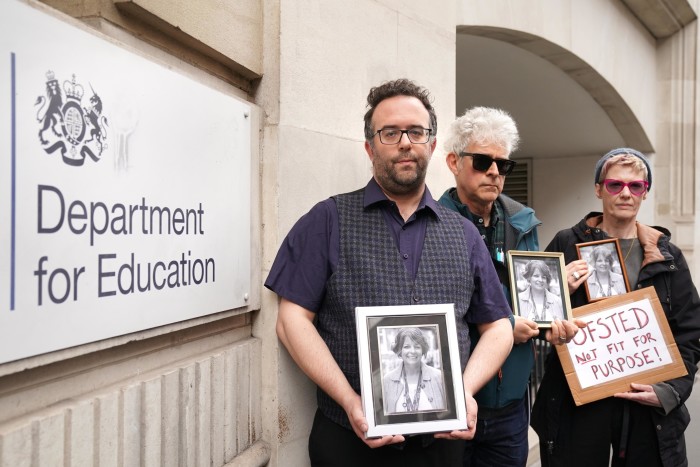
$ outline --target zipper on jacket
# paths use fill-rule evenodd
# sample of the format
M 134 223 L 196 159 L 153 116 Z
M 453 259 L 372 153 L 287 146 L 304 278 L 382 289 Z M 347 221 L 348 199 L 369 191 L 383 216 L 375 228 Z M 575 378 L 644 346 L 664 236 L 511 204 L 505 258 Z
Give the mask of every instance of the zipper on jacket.
M 664 274 L 664 280 L 666 288 L 667 298 L 666 296 L 666 301 L 669 306 L 670 309 L 671 307 L 671 294 L 670 277 L 668 274 Z

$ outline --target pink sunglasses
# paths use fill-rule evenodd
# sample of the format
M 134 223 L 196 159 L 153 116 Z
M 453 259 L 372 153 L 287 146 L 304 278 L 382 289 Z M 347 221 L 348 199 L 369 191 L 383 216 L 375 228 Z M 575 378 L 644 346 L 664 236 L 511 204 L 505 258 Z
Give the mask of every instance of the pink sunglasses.
M 649 185 L 647 181 L 641 180 L 637 180 L 629 182 L 624 182 L 619 180 L 611 179 L 605 179 L 602 183 L 606 189 L 609 194 L 614 195 L 619 194 L 625 187 L 629 188 L 630 193 L 636 196 L 640 196 L 644 194 L 647 190 Z

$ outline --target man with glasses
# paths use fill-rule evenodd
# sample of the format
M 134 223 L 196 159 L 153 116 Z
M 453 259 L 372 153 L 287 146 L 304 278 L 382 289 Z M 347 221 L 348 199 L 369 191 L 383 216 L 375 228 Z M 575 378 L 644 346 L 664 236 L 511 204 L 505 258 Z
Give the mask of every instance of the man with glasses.
M 688 375 L 652 385 L 631 383 L 630 391 L 579 406 L 575 405 L 558 357 L 550 354 L 547 359 L 544 374 L 532 412 L 532 425 L 540 437 L 540 453 L 543 466 L 655 466 L 674 467 L 687 466 L 684 432 L 690 418 L 685 403 L 691 393 L 700 355 L 700 298 L 694 285 L 684 255 L 678 247 L 671 243 L 669 231 L 661 227 L 650 227 L 637 221 L 637 214 L 652 184 L 652 174 L 649 162 L 643 154 L 631 148 L 618 148 L 607 153 L 596 164 L 594 173 L 595 195 L 602 201 L 602 212 L 592 212 L 573 227 L 558 232 L 545 250 L 564 253 L 571 306 L 577 307 L 587 304 L 588 299 L 582 284 L 593 272 L 584 259 L 578 259 L 576 244 L 618 237 L 631 290 L 654 286 Z
M 280 248 L 265 285 L 281 297 L 277 325 L 277 334 L 299 367 L 317 384 L 318 407 L 309 439 L 311 465 L 336 466 L 461 466 L 464 439 L 472 438 L 478 409 L 472 395 L 494 375 L 513 345 L 508 305 L 497 283 L 497 277 L 485 247 L 473 225 L 435 201 L 425 184 L 426 170 L 436 144 L 436 117 L 428 91 L 404 79 L 388 82 L 372 89 L 367 98 L 369 109 L 365 115 L 365 148 L 373 167 L 373 177 L 364 188 L 320 202 L 295 224 Z M 355 317 L 356 306 L 452 303 L 455 308 L 469 429 L 432 435 L 394 436 L 366 439 L 367 422 L 362 409 Z M 480 344 L 471 351 L 467 321 L 475 323 L 481 335 Z
M 450 127 L 445 145 L 447 164 L 455 177 L 456 187 L 448 189 L 440 199 L 440 203 L 464 216 L 476 226 L 489 252 L 507 299 L 511 298 L 506 259 L 506 253 L 510 250 L 539 251 L 537 228 L 541 224 L 533 210 L 502 194 L 505 177 L 511 173 L 517 163 L 508 157 L 518 146 L 519 136 L 516 124 L 508 113 L 499 109 L 475 106 L 453 122 Z M 496 375 L 475 397 L 479 406 L 479 418 L 474 439 L 467 442 L 463 466 L 488 466 L 492 465 L 525 466 L 528 454 L 529 378 L 534 361 L 534 349 L 532 338 L 539 334 L 538 326 L 533 320 L 510 314 L 513 330 L 514 345 L 510 354 Z M 564 343 L 572 338 L 578 329 L 573 324 L 556 320 L 547 336 L 553 343 Z M 473 333 L 472 344 L 479 342 L 478 333 Z

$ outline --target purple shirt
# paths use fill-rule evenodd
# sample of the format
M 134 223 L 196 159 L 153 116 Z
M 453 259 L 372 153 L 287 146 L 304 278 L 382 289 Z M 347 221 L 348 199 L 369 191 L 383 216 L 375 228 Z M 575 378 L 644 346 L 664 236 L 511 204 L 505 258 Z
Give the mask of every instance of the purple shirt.
M 295 224 L 281 245 L 264 286 L 282 297 L 312 312 L 318 312 L 326 291 L 326 282 L 337 267 L 340 249 L 337 208 L 334 199 L 327 199 L 317 204 Z M 440 216 L 438 204 L 432 197 L 427 187 L 416 211 L 405 223 L 395 203 L 387 198 L 373 177 L 366 186 L 364 198 L 364 208 L 374 205 L 379 206 L 385 221 L 393 235 L 397 248 L 404 260 L 404 265 L 414 279 L 416 275 L 425 237 L 428 216 Z M 485 323 L 508 317 L 511 313 L 488 251 L 475 226 L 467 218 L 463 221 L 469 252 L 470 266 L 475 285 L 466 320 L 472 323 Z

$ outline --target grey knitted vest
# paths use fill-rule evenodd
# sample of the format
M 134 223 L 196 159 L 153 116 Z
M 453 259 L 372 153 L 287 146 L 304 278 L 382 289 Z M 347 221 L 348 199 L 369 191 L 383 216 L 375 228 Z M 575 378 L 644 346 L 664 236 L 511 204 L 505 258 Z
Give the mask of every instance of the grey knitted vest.
M 326 293 L 316 323 L 318 331 L 354 390 L 360 394 L 360 383 L 355 314 L 355 307 L 424 304 L 454 303 L 462 371 L 466 365 L 470 350 L 469 334 L 465 316 L 474 290 L 462 217 L 458 214 L 439 205 L 439 217 L 429 216 L 425 240 L 415 281 L 409 276 L 391 233 L 379 208 L 363 209 L 364 189 L 334 197 L 339 215 L 340 253 L 337 269 L 328 281 Z M 328 418 L 351 430 L 345 411 L 319 388 L 317 396 L 319 408 Z

